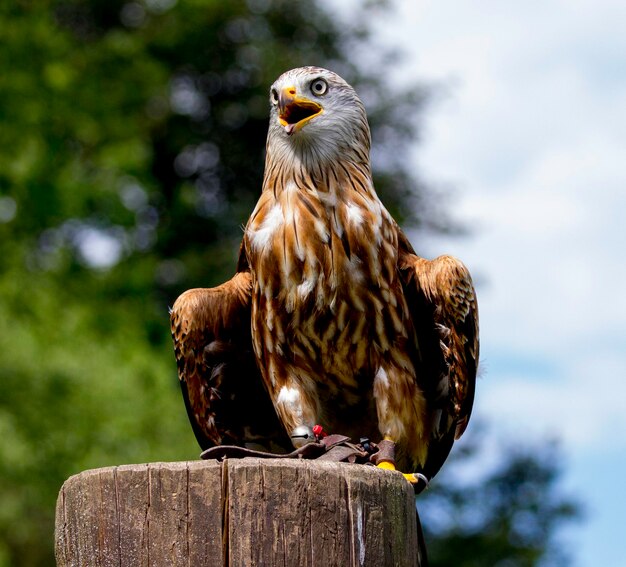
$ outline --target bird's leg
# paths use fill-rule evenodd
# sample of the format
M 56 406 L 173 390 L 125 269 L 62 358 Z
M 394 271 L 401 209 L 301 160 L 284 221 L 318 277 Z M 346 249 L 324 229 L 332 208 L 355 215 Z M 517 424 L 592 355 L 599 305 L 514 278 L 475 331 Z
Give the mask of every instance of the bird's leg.
M 294 447 L 298 448 L 308 443 L 315 442 L 316 438 L 314 427 L 318 420 L 319 411 L 315 396 L 308 391 L 304 380 L 299 381 L 291 380 L 282 385 L 275 398 L 275 408 L 284 426 L 290 437 Z
M 376 402 L 379 426 L 380 431 L 385 438 L 378 444 L 379 450 L 372 456 L 371 460 L 377 467 L 388 470 L 396 470 L 395 459 L 395 453 L 396 441 L 400 439 L 406 431 L 413 431 L 415 439 L 419 439 L 419 432 L 423 431 L 423 422 L 422 417 L 426 415 L 425 406 L 425 400 L 422 395 L 417 389 L 415 376 L 392 364 L 384 364 L 379 367 L 374 377 L 374 395 Z M 427 482 L 426 477 L 419 473 L 403 473 L 404 477 L 417 489 L 417 485 Z M 409 440 L 409 453 L 412 453 L 411 440 Z M 408 396 L 403 392 L 410 392 Z M 407 441 L 405 436 L 403 443 Z

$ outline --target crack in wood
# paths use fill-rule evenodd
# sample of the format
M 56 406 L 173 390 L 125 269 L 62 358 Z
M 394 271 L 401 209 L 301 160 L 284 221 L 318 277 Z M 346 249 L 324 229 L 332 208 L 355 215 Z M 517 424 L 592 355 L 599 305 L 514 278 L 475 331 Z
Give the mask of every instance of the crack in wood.
M 144 540 L 146 543 L 146 554 L 145 552 L 146 560 L 146 564 L 150 566 L 150 512 L 152 504 L 152 468 L 146 464 L 148 476 L 148 483 L 147 489 L 148 493 L 147 500 L 147 505 L 145 513 L 144 528 L 144 533 L 145 535 Z
M 113 472 L 114 487 L 115 503 L 115 514 L 117 522 L 117 528 L 118 536 L 117 541 L 118 561 L 119 565 L 122 565 L 122 523 L 120 519 L 119 490 L 118 492 L 118 477 L 117 475 L 118 467 L 114 467 Z
M 191 491 L 190 486 L 190 478 L 189 463 L 185 463 L 186 493 L 185 529 L 186 551 L 187 563 L 188 567 L 192 567 L 191 562 L 190 527 L 191 518 L 190 517 L 190 495 Z
M 221 462 L 221 485 L 222 507 L 222 563 L 224 567 L 230 566 L 230 551 L 229 546 L 230 542 L 229 525 L 229 489 L 228 458 Z

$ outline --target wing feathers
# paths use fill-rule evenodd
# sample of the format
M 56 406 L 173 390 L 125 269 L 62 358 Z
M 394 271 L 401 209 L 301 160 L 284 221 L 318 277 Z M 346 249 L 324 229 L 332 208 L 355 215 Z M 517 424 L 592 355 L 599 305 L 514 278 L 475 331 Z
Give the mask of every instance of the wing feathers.
M 418 367 L 418 378 L 424 382 L 422 386 L 432 400 L 433 416 L 433 430 L 429 457 L 433 459 L 432 468 L 436 471 L 445 459 L 453 440 L 459 438 L 466 429 L 472 410 L 479 353 L 478 332 L 478 314 L 476 296 L 469 271 L 460 261 L 450 256 L 442 256 L 431 261 L 419 257 L 410 251 L 403 251 L 400 257 L 400 271 L 415 328 L 419 354 Z M 436 443 L 441 443 L 439 450 Z
M 203 449 L 223 443 L 243 445 L 251 443 L 279 450 L 290 446 L 279 424 L 273 407 L 263 385 L 252 350 L 250 331 L 250 312 L 251 278 L 249 272 L 239 272 L 229 281 L 215 288 L 188 290 L 177 299 L 171 312 L 171 328 L 180 382 L 190 421 L 199 444 Z

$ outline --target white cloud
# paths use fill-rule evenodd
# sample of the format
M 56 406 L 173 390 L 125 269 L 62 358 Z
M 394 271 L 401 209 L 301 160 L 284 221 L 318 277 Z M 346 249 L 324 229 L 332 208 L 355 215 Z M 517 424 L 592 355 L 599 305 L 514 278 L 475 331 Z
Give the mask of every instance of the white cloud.
M 626 440 L 622 434 L 626 402 L 623 396 L 615 394 L 623 390 L 623 378 L 626 374 L 626 359 L 611 352 L 600 353 L 596 352 L 574 357 L 571 365 L 566 365 L 564 376 L 546 381 L 529 380 L 528 375 L 511 373 L 507 376 L 498 376 L 499 380 L 483 390 L 482 394 L 478 399 L 478 413 L 487 416 L 500 427 L 519 432 L 522 426 L 525 436 L 557 436 L 563 441 L 570 452 L 582 449 L 586 451 L 617 451 L 626 449 Z

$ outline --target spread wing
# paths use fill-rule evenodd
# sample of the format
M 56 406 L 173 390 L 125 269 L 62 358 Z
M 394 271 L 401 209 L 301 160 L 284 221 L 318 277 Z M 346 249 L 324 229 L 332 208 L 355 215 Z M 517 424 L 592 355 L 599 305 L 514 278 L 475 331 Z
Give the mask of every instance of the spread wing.
M 469 271 L 459 260 L 450 256 L 442 256 L 431 261 L 417 257 L 406 240 L 401 239 L 399 263 L 404 289 L 415 329 L 418 349 L 417 363 L 418 377 L 430 403 L 433 419 L 425 472 L 429 478 L 435 475 L 445 460 L 455 439 L 459 438 L 465 430 L 470 419 L 474 398 L 477 368 L 479 356 L 477 300 Z
M 199 444 L 204 449 L 221 444 L 245 445 L 281 452 L 292 446 L 278 421 L 274 408 L 264 387 L 252 349 L 250 326 L 251 275 L 246 271 L 241 271 L 224 284 L 214 288 L 188 290 L 177 299 L 171 311 L 171 328 L 180 382 L 189 419 Z

